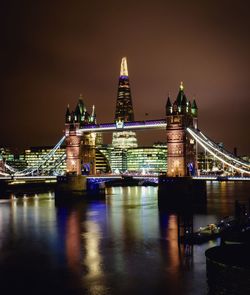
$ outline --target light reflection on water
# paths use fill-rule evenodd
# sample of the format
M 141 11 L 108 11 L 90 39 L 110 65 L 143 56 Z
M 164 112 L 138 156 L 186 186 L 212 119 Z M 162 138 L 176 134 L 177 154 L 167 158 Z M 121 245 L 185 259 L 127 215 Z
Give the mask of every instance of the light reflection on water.
M 36 194 L 22 198 L 17 198 L 13 195 L 10 201 L 0 202 L 0 272 L 5 278 L 7 283 L 15 276 L 18 288 L 9 284 L 8 294 L 14 293 L 23 289 L 27 294 L 42 293 L 52 294 L 60 291 L 61 294 L 138 294 L 206 294 L 206 279 L 204 250 L 215 245 L 220 241 L 212 241 L 203 245 L 185 246 L 178 244 L 178 222 L 183 218 L 174 213 L 158 209 L 157 198 L 157 187 L 117 187 L 108 189 L 106 199 L 97 201 L 85 201 L 75 206 L 54 207 L 54 193 L 42 194 Z M 250 183 L 222 183 L 208 183 L 208 200 L 207 213 L 198 213 L 193 215 L 193 222 L 194 230 L 209 223 L 215 222 L 224 216 L 233 214 L 234 199 L 247 202 Z M 32 277 L 27 284 L 22 285 L 23 280 L 22 275 L 26 277 Z M 18 271 L 17 277 L 14 268 Z

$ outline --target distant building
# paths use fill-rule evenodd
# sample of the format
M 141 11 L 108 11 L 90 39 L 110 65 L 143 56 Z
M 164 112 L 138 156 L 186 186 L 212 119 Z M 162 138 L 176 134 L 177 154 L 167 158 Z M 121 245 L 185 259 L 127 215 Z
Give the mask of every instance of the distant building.
M 0 148 L 0 157 L 2 160 L 2 170 L 4 170 L 8 173 L 9 172 L 14 172 L 14 170 L 18 170 L 19 171 L 24 170 L 27 166 L 27 162 L 26 162 L 23 154 L 18 155 L 12 152 L 11 149 L 7 148 Z M 6 164 L 12 168 L 13 168 L 13 171 L 8 170 L 10 169 L 3 168 L 3 164 L 4 166 Z
M 128 74 L 128 70 L 126 57 L 122 58 L 120 73 L 117 98 L 116 102 L 115 121 L 118 125 L 122 125 L 124 121 L 125 122 L 134 121 L 134 114 L 132 100 L 131 92 Z M 119 132 L 114 132 L 112 140 L 112 147 L 120 149 L 125 149 L 138 146 L 137 142 L 136 133 L 132 131 L 123 131 Z
M 113 173 L 122 173 L 126 171 L 127 171 L 127 151 L 126 149 L 112 148 L 109 150 L 110 154 L 110 163 L 111 169 Z
M 110 164 L 107 158 L 106 157 L 99 148 L 96 148 L 95 157 L 96 172 L 97 174 L 106 173 L 110 172 L 111 170 Z
M 148 174 L 166 172 L 167 168 L 167 148 L 165 147 L 140 147 L 136 148 L 131 148 L 127 150 L 127 171 L 130 172 L 139 172 L 143 174 Z
M 167 149 L 166 144 L 158 143 L 153 146 L 149 147 L 138 147 L 134 148 L 122 149 L 114 148 L 110 145 L 101 147 L 100 150 L 106 157 L 110 164 L 110 168 L 113 173 L 126 173 L 124 172 L 132 173 L 134 172 L 143 174 L 148 173 L 157 173 L 166 172 L 167 166 Z

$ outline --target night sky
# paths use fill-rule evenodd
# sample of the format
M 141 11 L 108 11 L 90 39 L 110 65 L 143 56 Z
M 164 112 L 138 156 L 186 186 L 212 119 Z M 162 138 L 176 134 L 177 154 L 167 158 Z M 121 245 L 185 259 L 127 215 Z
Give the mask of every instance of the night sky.
M 250 114 L 250 1 L 199 0 L 167 1 L 97 1 L 93 0 L 59 1 L 31 1 L 3 0 L 0 7 L 1 57 L 0 73 L 1 77 L 0 94 L 1 98 L 0 119 L 0 146 L 23 147 L 54 144 L 63 136 L 65 110 L 68 102 L 73 109 L 81 92 L 84 97 L 84 101 L 89 109 L 95 103 L 98 122 L 111 122 L 114 118 L 120 62 L 123 55 L 127 58 L 135 115 L 136 120 L 164 118 L 166 100 L 169 92 L 173 100 L 177 94 L 180 82 L 184 82 L 186 96 L 190 98 L 195 96 L 199 109 L 199 127 L 208 136 L 224 144 L 230 150 L 237 145 L 239 154 L 250 154 L 249 118 Z M 164 132 L 140 133 L 138 135 L 140 145 L 147 145 L 159 140 L 165 141 Z

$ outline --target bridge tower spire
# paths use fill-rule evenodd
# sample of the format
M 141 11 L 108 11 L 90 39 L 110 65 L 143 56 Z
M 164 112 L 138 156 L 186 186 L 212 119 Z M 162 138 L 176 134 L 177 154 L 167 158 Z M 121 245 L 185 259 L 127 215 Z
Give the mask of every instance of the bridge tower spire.
M 197 167 L 196 158 L 196 145 L 194 141 L 186 131 L 186 127 L 193 127 L 197 128 L 197 106 L 195 102 L 191 105 L 184 92 L 184 87 L 183 82 L 181 82 L 178 95 L 175 101 L 171 104 L 169 97 L 166 105 L 167 133 L 167 150 L 168 155 L 167 160 L 167 175 L 171 177 L 180 176 L 188 176 L 195 175 Z
M 74 111 L 70 113 L 69 106 L 67 108 L 65 118 L 65 125 L 66 147 L 66 165 L 67 173 L 78 175 L 87 174 L 95 174 L 96 170 L 95 161 L 95 154 L 96 134 L 90 132 L 86 133 L 82 133 L 80 130 L 84 125 L 88 124 L 92 124 L 96 122 L 95 108 L 93 107 L 91 115 L 88 113 L 83 101 L 82 95 L 80 95 L 78 102 Z

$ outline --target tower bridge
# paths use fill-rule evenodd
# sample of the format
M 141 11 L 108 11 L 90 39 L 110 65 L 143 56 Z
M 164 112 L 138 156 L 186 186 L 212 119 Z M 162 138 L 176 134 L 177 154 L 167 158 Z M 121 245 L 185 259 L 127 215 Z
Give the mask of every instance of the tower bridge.
M 113 146 L 125 149 L 131 147 L 137 147 L 136 131 L 140 130 L 157 129 L 162 129 L 166 130 L 167 146 L 167 176 L 186 176 L 195 175 L 197 170 L 196 155 L 196 143 L 190 134 L 186 132 L 186 128 L 197 128 L 197 121 L 198 109 L 195 100 L 192 101 L 188 100 L 184 92 L 184 85 L 181 83 L 178 95 L 175 101 L 172 104 L 169 96 L 165 107 L 166 117 L 162 119 L 139 121 L 135 121 L 128 75 L 128 70 L 126 58 L 122 58 L 121 68 L 118 86 L 118 92 L 114 122 L 102 124 L 97 124 L 95 113 L 92 111 L 91 115 L 87 112 L 81 96 L 74 112 L 70 112 L 69 107 L 67 107 L 65 128 L 67 172 L 79 175 L 86 171 L 91 174 L 96 174 L 95 159 L 95 149 L 96 137 L 98 133 L 107 132 L 113 132 Z
M 115 118 L 114 122 L 102 123 L 97 123 L 94 105 L 92 111 L 88 112 L 81 95 L 74 111 L 71 111 L 68 105 L 65 118 L 65 134 L 50 152 L 43 158 L 39 160 L 35 168 L 29 168 L 22 171 L 18 171 L 6 164 L 3 169 L 3 162 L 0 167 L 0 176 L 23 176 L 37 174 L 42 171 L 47 161 L 53 159 L 56 152 L 64 141 L 66 145 L 66 153 L 55 160 L 55 169 L 66 158 L 67 173 L 78 176 L 83 174 L 96 175 L 96 169 L 95 161 L 97 140 L 99 140 L 102 133 L 109 132 L 113 132 L 113 138 L 112 142 L 113 146 L 126 149 L 130 147 L 137 147 L 136 131 L 143 130 L 155 130 L 159 129 L 166 130 L 167 150 L 167 176 L 172 177 L 198 176 L 197 161 L 197 147 L 200 146 L 209 154 L 222 163 L 223 167 L 229 167 L 242 176 L 250 177 L 250 163 L 236 157 L 229 152 L 219 146 L 211 139 L 202 133 L 198 128 L 198 108 L 195 100 L 190 101 L 185 94 L 183 83 L 181 83 L 176 99 L 172 103 L 170 97 L 167 98 L 165 109 L 165 118 L 160 119 L 139 121 L 134 120 L 134 116 L 126 58 L 122 58 L 121 69 L 118 86 L 118 92 L 116 105 Z

